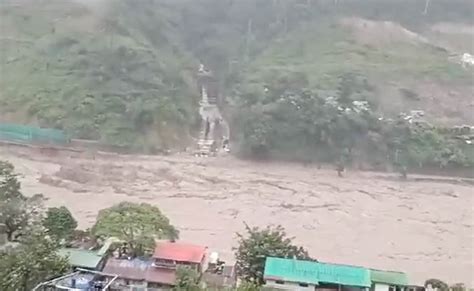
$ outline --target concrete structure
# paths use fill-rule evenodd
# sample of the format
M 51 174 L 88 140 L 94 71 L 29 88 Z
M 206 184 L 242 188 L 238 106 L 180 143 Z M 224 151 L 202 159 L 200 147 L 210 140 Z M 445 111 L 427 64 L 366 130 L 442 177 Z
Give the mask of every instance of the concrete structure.
M 408 277 L 405 273 L 401 272 L 389 271 L 382 270 L 370 269 L 370 278 L 373 285 L 373 291 L 401 291 L 405 290 L 408 285 Z
M 39 284 L 31 291 L 63 291 L 67 290 L 74 291 L 84 291 L 97 290 L 112 291 L 111 286 L 117 278 L 117 276 L 113 274 L 108 274 L 96 271 L 88 270 L 79 268 L 74 272 Z
M 123 290 L 133 290 L 133 288 L 147 288 L 146 274 L 148 269 L 151 265 L 152 262 L 138 259 L 131 259 L 133 260 L 124 259 L 110 258 L 105 265 L 103 271 L 106 273 L 118 275 L 116 279 L 111 286 L 112 289 Z
M 265 287 L 281 290 L 302 290 L 304 291 L 321 289 L 342 290 L 346 291 L 351 290 L 367 290 L 371 287 L 370 274 L 368 269 L 354 266 L 342 265 L 300 260 L 267 257 L 264 272 Z
M 68 259 L 70 265 L 74 268 L 82 268 L 92 270 L 101 270 L 105 262 L 105 254 L 99 254 L 98 252 L 94 251 L 76 248 L 63 248 L 58 250 L 59 255 Z
M 316 290 L 317 285 L 313 284 L 298 283 L 296 282 L 282 281 L 270 279 L 269 278 L 266 282 L 265 287 L 272 288 L 280 290 L 287 290 L 308 291 L 312 291 Z

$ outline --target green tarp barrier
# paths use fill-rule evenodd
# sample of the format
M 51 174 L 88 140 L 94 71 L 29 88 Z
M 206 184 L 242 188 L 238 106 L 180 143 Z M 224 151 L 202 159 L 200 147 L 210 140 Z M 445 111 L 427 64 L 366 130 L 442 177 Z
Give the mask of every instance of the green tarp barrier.
M 25 143 L 37 143 L 60 144 L 66 144 L 69 140 L 65 133 L 62 130 L 46 128 L 42 128 L 31 126 L 12 124 L 4 124 L 0 123 L 0 140 L 7 141 Z

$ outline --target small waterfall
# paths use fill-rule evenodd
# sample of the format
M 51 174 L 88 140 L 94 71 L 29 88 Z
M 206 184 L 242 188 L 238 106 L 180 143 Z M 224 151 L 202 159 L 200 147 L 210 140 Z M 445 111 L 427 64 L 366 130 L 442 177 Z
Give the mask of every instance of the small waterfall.
M 201 156 L 214 156 L 222 152 L 228 152 L 228 124 L 224 119 L 217 105 L 218 98 L 217 83 L 211 72 L 209 71 L 201 64 L 198 73 L 198 79 L 201 96 L 200 107 L 199 111 L 201 118 L 201 128 L 197 145 L 197 150 L 194 155 Z

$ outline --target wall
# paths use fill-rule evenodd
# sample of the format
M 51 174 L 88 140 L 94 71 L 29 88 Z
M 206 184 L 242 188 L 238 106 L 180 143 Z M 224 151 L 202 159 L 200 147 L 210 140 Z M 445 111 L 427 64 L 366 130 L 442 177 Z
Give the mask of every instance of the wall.
M 111 287 L 111 290 L 131 291 L 137 290 L 133 288 L 143 288 L 138 290 L 140 290 L 145 289 L 147 285 L 145 281 L 140 281 L 121 279 L 123 278 L 117 278 L 114 282 Z
M 377 283 L 375 284 L 374 285 L 374 291 L 389 291 L 389 287 L 391 286 L 384 284 Z
M 272 280 L 266 280 L 265 288 L 266 287 L 275 288 L 279 290 L 289 290 L 308 291 L 314 291 L 315 289 L 315 285 L 309 285 L 306 287 L 301 286 L 297 283 L 289 282 L 284 282 L 284 284 L 278 284 L 276 281 Z

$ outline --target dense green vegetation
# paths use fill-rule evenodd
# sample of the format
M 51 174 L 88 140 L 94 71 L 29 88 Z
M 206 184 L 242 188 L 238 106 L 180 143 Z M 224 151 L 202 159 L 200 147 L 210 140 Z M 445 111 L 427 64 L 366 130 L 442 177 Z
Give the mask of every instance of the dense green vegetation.
M 276 257 L 298 259 L 310 259 L 308 252 L 302 247 L 294 245 L 291 238 L 288 237 L 285 231 L 281 226 L 271 227 L 260 229 L 256 227 L 252 228 L 246 226 L 246 233 L 242 234 L 238 234 L 238 246 L 235 253 L 237 270 L 239 278 L 250 283 L 260 285 L 264 284 L 263 277 L 266 257 Z
M 43 199 L 42 195 L 38 194 L 31 197 L 27 197 L 22 193 L 20 183 L 18 180 L 18 175 L 14 172 L 14 168 L 12 164 L 0 160 L 0 224 L 4 229 L 3 231 L 6 235 L 7 241 L 12 241 L 21 237 L 27 233 L 30 224 L 40 222 L 39 210 L 42 206 Z
M 434 0 L 429 2 L 422 0 L 338 0 L 277 0 L 271 1 L 249 0 L 156 0 L 144 1 L 137 5 L 135 1 L 64 1 L 48 0 L 44 2 L 7 0 L 0 7 L 3 28 L 0 46 L 0 110 L 2 120 L 31 123 L 63 129 L 74 138 L 97 139 L 106 144 L 125 146 L 143 151 L 187 145 L 197 130 L 198 92 L 193 75 L 201 61 L 212 69 L 218 78 L 225 114 L 230 121 L 236 152 L 245 156 L 263 156 L 310 161 L 337 161 L 345 151 L 346 160 L 358 159 L 367 164 L 404 164 L 404 160 L 418 166 L 442 166 L 471 165 L 472 150 L 434 128 L 414 128 L 402 139 L 389 131 L 396 126 L 377 121 L 380 116 L 395 119 L 400 112 L 424 108 L 428 103 L 420 96 L 429 94 L 414 86 L 419 82 L 440 84 L 447 92 L 460 87 L 468 93 L 472 74 L 447 59 L 452 52 L 445 48 L 434 45 L 423 37 L 433 23 L 448 22 L 472 24 L 474 9 L 469 0 Z M 345 106 L 350 109 L 353 100 L 364 100 L 370 103 L 370 114 L 344 114 L 325 105 L 325 100 L 330 96 L 351 99 Z M 456 123 L 464 122 L 463 112 L 455 112 L 449 117 Z M 442 114 L 429 116 L 430 122 L 446 117 Z M 372 23 L 360 18 L 394 23 Z M 365 155 L 375 149 L 380 155 Z M 365 147 L 364 153 L 351 154 Z M 407 148 L 396 148 L 397 144 L 402 144 Z
M 57 242 L 53 241 L 46 237 L 44 233 L 40 230 L 35 229 L 26 236 L 21 239 L 19 245 L 12 247 L 7 247 L 0 250 L 0 254 L 2 258 L 0 261 L 0 289 L 6 291 L 24 291 L 31 290 L 39 283 L 58 276 L 68 271 L 70 267 L 66 259 L 61 257 L 55 253 L 58 246 Z
M 25 118 L 32 117 L 30 121 L 46 126 L 64 129 L 75 138 L 99 139 L 105 143 L 117 145 L 135 145 L 139 148 L 149 144 L 164 147 L 178 144 L 187 138 L 196 108 L 196 95 L 188 67 L 194 64 L 181 50 L 166 39 L 173 32 L 169 23 L 163 22 L 162 15 L 166 11 L 125 1 L 107 4 L 102 14 L 92 8 L 71 2 L 55 1 L 40 3 L 29 1 L 17 6 L 4 4 L 1 11 L 2 27 L 6 34 L 2 36 L 1 83 L 2 91 L 0 101 L 2 110 L 23 113 Z
M 21 186 L 14 169 L 13 165 L 7 162 L 0 161 L 0 236 L 6 235 L 7 245 L 0 245 L 0 289 L 6 291 L 31 290 L 40 282 L 62 274 L 69 269 L 67 260 L 55 254 L 59 244 L 55 236 L 51 237 L 42 224 L 42 195 L 36 195 L 31 198 L 24 196 L 21 190 Z
M 371 99 L 364 95 L 365 90 L 371 89 L 351 75 L 343 75 L 334 98 L 305 88 L 308 83 L 302 74 L 273 78 L 273 83 L 267 85 L 265 91 L 254 87 L 243 93 L 238 116 L 245 116 L 234 123 L 240 130 L 241 151 L 243 155 L 259 158 L 273 157 L 294 159 L 306 162 L 338 162 L 344 165 L 366 165 L 383 167 L 392 165 L 403 171 L 409 168 L 433 167 L 438 168 L 455 167 L 474 167 L 474 150 L 471 145 L 450 135 L 427 123 L 407 120 L 402 117 L 394 119 L 385 119 L 371 109 Z
M 68 240 L 72 237 L 77 226 L 77 222 L 74 218 L 69 210 L 64 206 L 59 207 L 52 207 L 48 209 L 42 223 L 48 234 L 60 240 Z
M 179 233 L 170 223 L 168 218 L 162 214 L 159 208 L 145 203 L 139 204 L 128 202 L 122 202 L 109 208 L 101 210 L 98 215 L 97 220 L 91 230 L 94 237 L 104 240 L 111 237 L 114 237 L 123 241 L 127 242 L 130 249 L 130 255 L 139 256 L 153 252 L 156 239 L 167 239 L 174 240 L 178 238 Z

